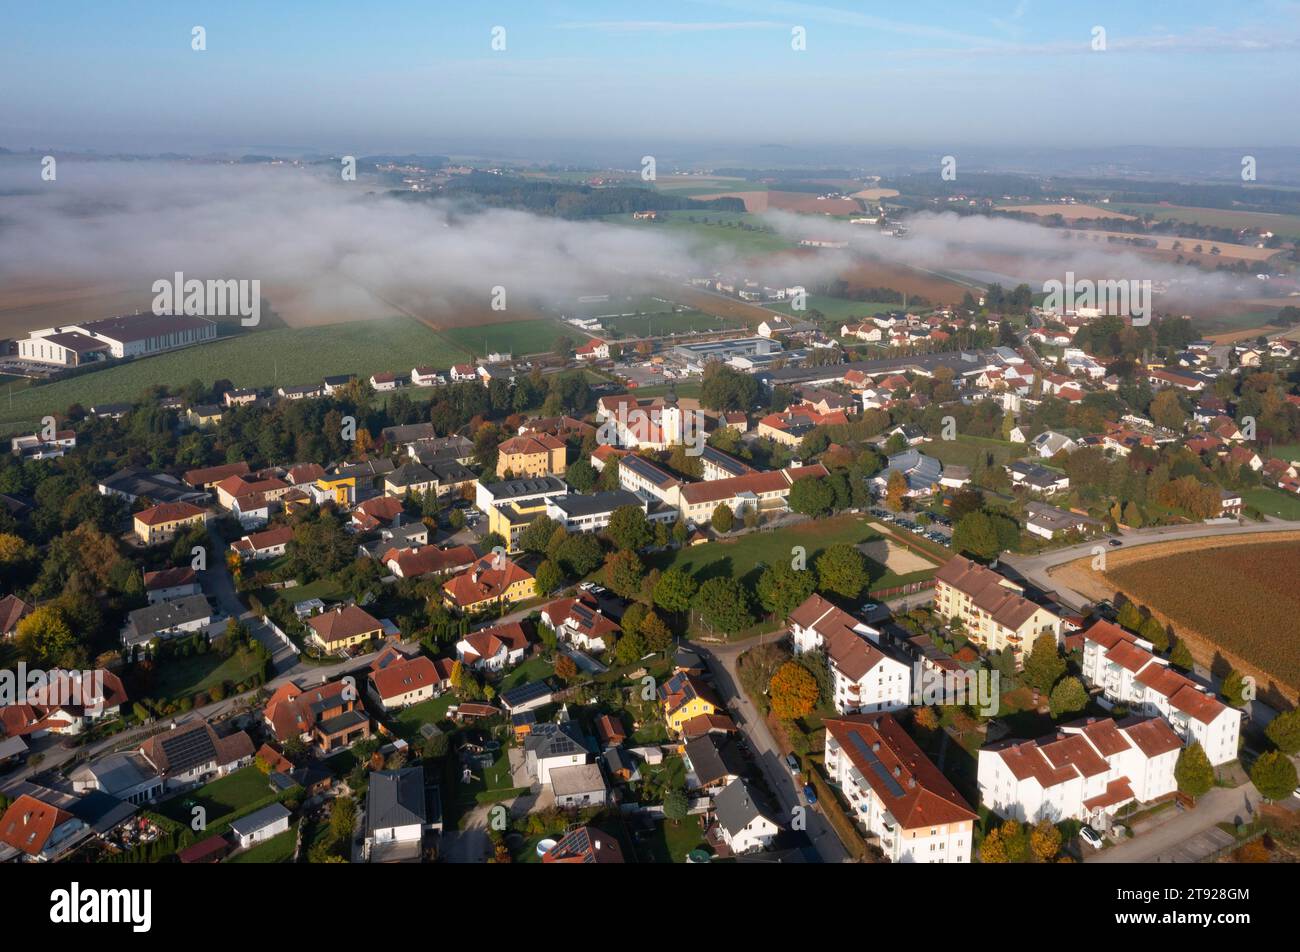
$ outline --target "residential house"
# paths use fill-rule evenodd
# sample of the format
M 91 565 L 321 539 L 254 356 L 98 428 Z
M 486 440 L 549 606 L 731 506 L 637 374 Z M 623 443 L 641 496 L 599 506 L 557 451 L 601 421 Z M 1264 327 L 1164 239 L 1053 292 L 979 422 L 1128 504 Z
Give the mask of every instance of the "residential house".
M 562 440 L 545 433 L 516 436 L 499 445 L 496 472 L 500 478 L 532 477 L 563 474 L 566 466 L 566 445 Z
M 602 652 L 610 648 L 621 633 L 620 626 L 602 613 L 594 596 L 585 592 L 577 596 L 558 599 L 547 604 L 541 609 L 541 621 L 555 632 L 558 640 L 585 651 Z
M 599 763 L 592 762 L 581 764 L 551 767 L 550 782 L 555 805 L 563 809 L 583 809 L 596 806 L 604 806 L 609 800 L 608 786 Z
M 16 798 L 0 818 L 0 844 L 8 849 L 0 852 L 0 860 L 5 852 L 14 851 L 25 862 L 50 862 L 60 857 L 88 832 L 84 822 L 65 810 L 24 793 Z
M 422 765 L 391 771 L 371 772 L 367 794 L 364 851 L 368 861 L 377 862 L 417 859 L 421 856 L 424 832 L 435 827 L 431 824 L 429 807 L 433 791 L 427 790 Z
M 521 624 L 516 621 L 494 626 L 467 634 L 458 641 L 455 648 L 457 658 L 462 664 L 475 670 L 500 671 L 523 662 L 529 650 L 530 641 Z
M 206 525 L 207 511 L 193 504 L 185 502 L 163 502 L 136 513 L 133 518 L 133 533 L 142 544 L 149 546 L 170 542 L 178 535 L 187 532 L 192 528 Z
M 664 720 L 670 732 L 678 736 L 687 722 L 699 716 L 725 713 L 725 707 L 712 688 L 699 677 L 685 673 L 677 673 L 658 687 L 658 696 L 663 706 Z
M 481 559 L 463 573 L 443 584 L 444 600 L 449 607 L 465 613 L 480 611 L 502 603 L 507 604 L 529 598 L 534 594 L 534 577 L 506 556 L 489 556 Z
M 287 553 L 287 545 L 293 540 L 293 529 L 288 526 L 281 526 L 261 532 L 248 534 L 230 543 L 229 549 L 243 561 L 255 561 L 283 556 Z
M 813 594 L 789 616 L 792 643 L 796 654 L 817 650 L 824 652 L 832 675 L 833 700 L 837 711 L 844 713 L 891 711 L 907 708 L 910 704 L 912 667 L 909 661 L 881 641 L 879 632 L 838 608 L 819 595 Z
M 555 845 L 542 856 L 542 863 L 583 864 L 609 863 L 620 864 L 625 862 L 618 840 L 594 827 L 586 826 L 579 826 L 569 830 Z
M 193 568 L 182 566 L 144 573 L 143 580 L 149 605 L 154 605 L 186 596 L 202 594 L 202 590 L 197 578 L 197 574 Z
M 307 640 L 326 652 L 339 652 L 383 636 L 383 628 L 380 622 L 357 605 L 340 606 L 312 617 L 306 621 L 312 631 Z
M 461 572 L 470 567 L 478 558 L 471 547 L 464 544 L 443 549 L 435 546 L 417 546 L 401 549 L 391 549 L 383 556 L 384 564 L 397 578 L 415 578 Z
M 718 834 L 732 854 L 739 855 L 763 850 L 770 846 L 781 831 L 773 811 L 759 802 L 754 791 L 744 779 L 737 778 L 724 787 L 713 799 L 712 810 L 717 826 Z
M 442 678 L 433 661 L 422 655 L 409 659 L 404 657 L 375 669 L 374 664 L 367 680 L 370 694 L 384 710 L 397 710 L 436 697 L 442 693 Z
M 211 623 L 213 611 L 205 596 L 197 594 L 182 597 L 134 610 L 128 613 L 127 622 L 121 633 L 122 644 L 128 648 L 147 644 L 155 639 L 164 640 L 205 631 Z
M 221 737 L 206 720 L 198 720 L 181 727 L 173 723 L 170 729 L 149 737 L 140 745 L 139 752 L 163 780 L 166 792 L 200 784 L 231 773 L 254 762 L 255 747 L 246 732 L 240 731 Z
M 745 774 L 745 762 L 732 738 L 724 733 L 707 733 L 685 743 L 683 748 L 688 790 L 718 791 Z
M 1011 650 L 1019 666 L 1039 635 L 1050 632 L 1059 643 L 1062 621 L 1056 614 L 1024 597 L 1024 589 L 995 571 L 957 555 L 936 572 L 934 606 L 937 613 L 944 618 L 961 620 L 968 638 L 985 651 Z
M 552 782 L 552 772 L 557 769 L 587 764 L 591 759 L 593 752 L 589 741 L 575 721 L 563 720 L 557 722 L 536 723 L 525 739 L 524 748 L 528 774 L 539 784 L 544 786 Z
M 312 745 L 323 754 L 346 748 L 371 736 L 370 721 L 358 696 L 355 685 L 350 678 L 325 683 L 304 689 L 291 682 L 280 685 L 263 708 L 263 720 L 279 743 L 284 744 L 295 738 Z

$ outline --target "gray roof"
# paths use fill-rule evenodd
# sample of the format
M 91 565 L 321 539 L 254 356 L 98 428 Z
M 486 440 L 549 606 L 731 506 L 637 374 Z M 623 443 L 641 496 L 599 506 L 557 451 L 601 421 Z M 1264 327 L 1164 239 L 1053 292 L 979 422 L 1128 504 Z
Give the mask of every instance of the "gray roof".
M 231 822 L 230 828 L 238 837 L 243 837 L 290 817 L 290 812 L 283 804 L 275 803 Z
M 889 472 L 899 471 L 906 477 L 909 490 L 918 492 L 928 490 L 939 480 L 942 473 L 942 464 L 938 459 L 925 455 L 914 449 L 910 449 L 901 453 L 889 457 L 886 471 L 882 476 L 887 480 Z
M 74 776 L 87 774 L 94 777 L 100 790 L 114 796 L 120 792 L 125 791 L 152 777 L 156 777 L 158 773 L 137 750 L 128 750 L 107 755 L 80 768 L 74 772 Z
M 684 750 L 696 776 L 703 787 L 723 780 L 728 777 L 739 777 L 744 771 L 744 763 L 737 749 L 729 737 L 708 733 L 686 744 Z
M 168 502 L 205 500 L 209 497 L 206 492 L 194 490 L 169 475 L 151 472 L 139 467 L 128 467 L 100 480 L 98 485 L 103 489 L 134 498 L 145 496 L 157 503 Z
M 763 816 L 771 820 L 771 816 L 756 801 L 752 790 L 743 779 L 735 779 L 713 798 L 714 811 L 719 823 L 729 833 L 733 834 L 741 830 L 758 817 Z
M 366 809 L 368 835 L 373 835 L 376 830 L 426 824 L 424 772 L 422 767 L 416 766 L 393 771 L 371 772 Z
M 645 505 L 638 496 L 625 490 L 601 491 L 590 495 L 570 494 L 555 498 L 550 501 L 570 519 L 601 514 L 626 506 L 633 506 L 644 511 Z
M 188 595 L 172 600 L 134 610 L 128 614 L 129 626 L 137 639 L 147 639 L 157 632 L 211 617 L 212 609 L 203 595 Z
M 569 488 L 563 480 L 552 476 L 508 480 L 489 484 L 485 488 L 495 501 L 499 501 L 522 497 L 550 494 L 567 493 Z
M 525 750 L 534 754 L 540 760 L 553 757 L 568 756 L 578 752 L 591 753 L 591 747 L 579 726 L 571 721 L 557 723 L 548 722 L 534 725 L 525 739 Z
M 408 461 L 386 476 L 386 482 L 390 485 L 399 487 L 431 482 L 435 478 L 433 473 L 421 463 L 413 461 Z
M 586 794 L 597 792 L 603 793 L 608 789 L 599 764 L 590 763 L 553 768 L 550 772 L 550 780 L 553 792 L 557 797 L 569 795 Z

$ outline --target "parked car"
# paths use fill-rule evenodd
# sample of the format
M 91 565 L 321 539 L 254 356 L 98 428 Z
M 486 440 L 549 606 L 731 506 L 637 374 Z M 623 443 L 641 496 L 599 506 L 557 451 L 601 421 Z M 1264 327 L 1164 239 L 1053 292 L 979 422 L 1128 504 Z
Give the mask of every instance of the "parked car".
M 793 753 L 787 753 L 785 760 L 790 770 L 796 774 L 799 770 L 799 761 Z
M 1123 546 L 1123 541 L 1116 538 L 1110 539 L 1108 544 L 1113 547 Z
M 865 614 L 869 614 L 877 610 L 880 606 L 876 603 L 869 603 L 871 602 L 863 604 L 860 611 Z
M 1079 833 L 1080 839 L 1094 849 L 1100 849 L 1103 845 L 1103 841 L 1100 835 L 1094 829 L 1089 826 L 1083 826 Z
M 804 795 L 809 805 L 815 805 L 817 802 L 817 798 L 815 790 L 811 784 L 805 784 L 803 788 Z

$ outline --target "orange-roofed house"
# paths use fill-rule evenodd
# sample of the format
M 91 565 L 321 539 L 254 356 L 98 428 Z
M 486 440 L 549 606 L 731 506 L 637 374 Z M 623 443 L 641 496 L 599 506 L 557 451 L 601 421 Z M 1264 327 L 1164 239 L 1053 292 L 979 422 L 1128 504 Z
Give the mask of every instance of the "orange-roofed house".
M 975 813 L 954 787 L 889 713 L 852 715 L 825 721 L 825 769 L 831 781 L 839 787 L 860 827 L 877 838 L 878 845 L 892 863 L 970 863 Z
M 524 661 L 530 644 L 527 634 L 518 622 L 490 627 L 467 634 L 455 645 L 457 657 L 464 665 L 477 670 L 499 671 Z
M 66 851 L 86 828 L 83 822 L 66 811 L 23 793 L 13 802 L 0 819 L 0 843 L 22 854 L 26 862 L 44 862 L 53 860 Z
M 187 502 L 165 502 L 153 506 L 135 514 L 133 518 L 133 530 L 136 537 L 142 544 L 151 546 L 172 541 L 178 535 L 194 527 L 206 525 L 207 511 Z
M 563 474 L 566 467 L 566 446 L 563 441 L 547 433 L 532 433 L 509 438 L 498 447 L 497 475 L 505 479 L 509 473 L 511 478 L 532 477 Z
M 534 594 L 534 577 L 506 556 L 491 555 L 480 559 L 466 571 L 445 583 L 443 587 L 444 600 L 448 607 L 467 613 L 484 610 L 500 603 L 509 603 L 526 599 Z
M 326 652 L 336 652 L 360 645 L 370 640 L 382 637 L 383 627 L 379 621 L 355 604 L 338 607 L 312 617 L 306 621 L 313 631 L 307 639 Z
M 369 676 L 369 689 L 372 696 L 385 710 L 400 709 L 432 698 L 442 693 L 440 675 L 432 660 L 424 656 L 419 656 L 410 659 L 400 658 L 385 666 L 371 672 Z

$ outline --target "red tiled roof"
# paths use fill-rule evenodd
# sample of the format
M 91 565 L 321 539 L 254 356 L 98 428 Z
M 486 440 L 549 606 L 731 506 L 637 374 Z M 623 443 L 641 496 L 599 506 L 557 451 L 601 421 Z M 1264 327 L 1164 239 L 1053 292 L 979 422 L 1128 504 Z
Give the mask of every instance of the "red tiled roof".
M 197 506 L 184 502 L 164 502 L 156 505 L 135 514 L 134 518 L 145 525 L 150 526 L 155 526 L 203 515 L 205 511 Z
M 427 687 L 435 686 L 441 683 L 441 679 L 433 662 L 427 657 L 419 656 L 413 659 L 396 662 L 370 675 L 370 679 L 380 697 L 385 700 Z
M 55 829 L 74 818 L 72 814 L 26 794 L 21 794 L 11 805 L 0 820 L 0 841 L 31 856 L 39 855 Z

